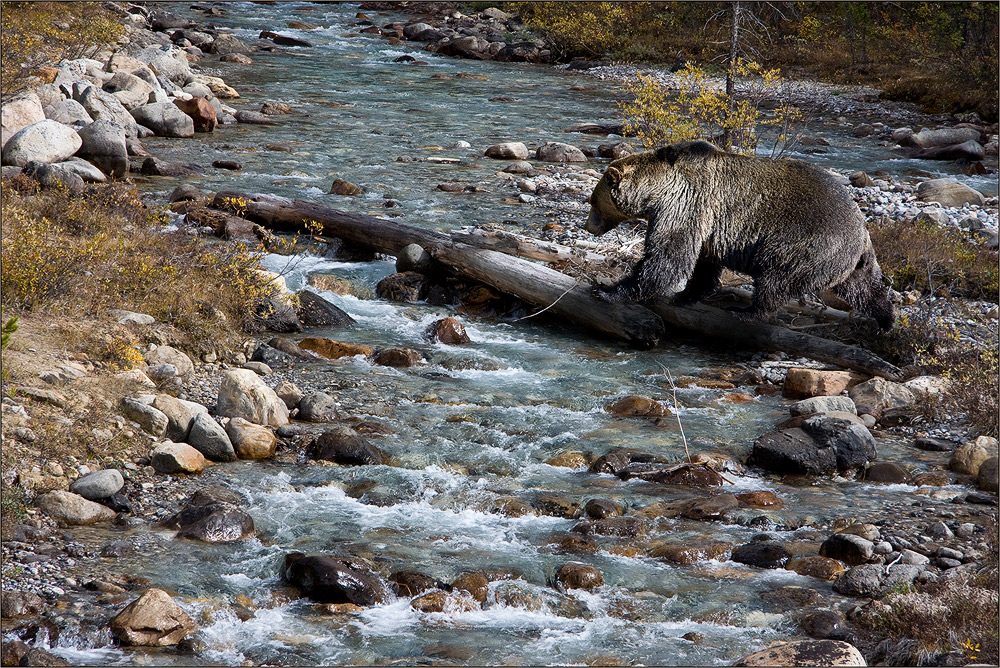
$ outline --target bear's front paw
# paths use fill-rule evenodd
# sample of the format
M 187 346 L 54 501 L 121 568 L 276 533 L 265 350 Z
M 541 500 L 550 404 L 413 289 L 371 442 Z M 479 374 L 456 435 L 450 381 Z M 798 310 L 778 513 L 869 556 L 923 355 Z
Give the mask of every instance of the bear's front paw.
M 590 295 L 596 300 L 608 303 L 620 303 L 622 300 L 622 296 L 620 292 L 617 288 L 612 288 L 597 286 L 592 288 Z

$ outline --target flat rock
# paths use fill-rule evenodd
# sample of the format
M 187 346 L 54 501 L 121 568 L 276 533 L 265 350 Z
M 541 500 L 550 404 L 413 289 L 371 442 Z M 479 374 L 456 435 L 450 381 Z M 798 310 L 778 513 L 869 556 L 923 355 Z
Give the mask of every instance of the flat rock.
M 120 472 L 115 469 L 106 469 L 95 471 L 79 478 L 70 485 L 70 491 L 92 501 L 109 497 L 121 490 L 124 485 L 124 480 Z
M 71 526 L 92 524 L 98 522 L 114 520 L 117 514 L 109 508 L 101 504 L 88 500 L 77 494 L 60 490 L 53 490 L 39 496 L 36 501 L 36 505 L 52 518 Z
M 839 412 L 846 412 L 856 414 L 859 412 L 853 400 L 849 397 L 835 396 L 817 396 L 799 401 L 791 406 L 789 410 L 792 416 L 808 415 L 816 413 Z
M 334 359 L 359 355 L 370 355 L 373 351 L 370 347 L 358 344 L 347 343 L 325 338 L 315 337 L 307 337 L 298 343 L 300 348 L 314 352 L 319 355 L 328 359 Z
M 732 665 L 736 666 L 867 666 L 865 659 L 858 649 L 846 642 L 834 640 L 802 640 L 786 643 L 781 643 L 743 657 Z
M 176 443 L 167 441 L 158 445 L 152 452 L 150 456 L 150 463 L 157 472 L 164 474 L 187 473 L 200 473 L 204 468 L 206 464 L 205 458 L 198 450 L 186 443 Z

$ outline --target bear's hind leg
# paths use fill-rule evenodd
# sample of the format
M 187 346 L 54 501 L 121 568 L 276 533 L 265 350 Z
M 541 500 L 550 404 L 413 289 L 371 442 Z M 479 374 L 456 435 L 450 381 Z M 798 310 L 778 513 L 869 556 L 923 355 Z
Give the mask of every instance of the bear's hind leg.
M 754 276 L 754 288 L 752 301 L 749 307 L 736 313 L 737 317 L 746 322 L 754 321 L 775 322 L 775 315 L 778 309 L 788 302 L 793 295 L 788 286 L 766 276 Z
M 716 291 L 718 287 L 723 269 L 722 265 L 715 261 L 702 256 L 696 264 L 693 272 L 687 282 L 685 289 L 674 298 L 674 304 L 678 306 L 686 306 L 699 302 Z

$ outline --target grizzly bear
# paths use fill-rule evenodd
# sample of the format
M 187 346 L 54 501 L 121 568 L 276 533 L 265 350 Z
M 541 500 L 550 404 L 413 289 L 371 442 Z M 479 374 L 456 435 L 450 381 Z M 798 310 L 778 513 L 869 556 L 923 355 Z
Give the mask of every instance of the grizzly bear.
M 594 296 L 608 302 L 643 301 L 662 295 L 673 297 L 674 304 L 685 305 L 699 301 L 717 288 L 723 267 L 751 275 L 755 289 L 751 306 L 739 315 L 743 320 L 772 319 L 775 311 L 791 299 L 830 288 L 855 309 L 874 318 L 883 330 L 893 327 L 894 310 L 861 213 L 848 191 L 824 170 L 796 159 L 773 160 L 730 154 L 704 141 L 683 142 L 613 161 L 593 191 L 586 230 L 600 236 L 628 219 L 643 218 L 648 221 L 644 254 L 629 274 L 615 286 L 594 288 Z

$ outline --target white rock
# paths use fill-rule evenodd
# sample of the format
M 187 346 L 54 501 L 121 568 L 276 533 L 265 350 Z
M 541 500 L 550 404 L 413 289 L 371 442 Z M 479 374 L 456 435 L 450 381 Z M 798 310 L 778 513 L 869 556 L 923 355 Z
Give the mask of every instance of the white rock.
M 235 369 L 227 372 L 221 381 L 217 405 L 218 414 L 225 417 L 239 417 L 258 425 L 281 426 L 289 422 L 288 409 L 284 403 L 271 388 L 267 387 L 255 372 L 244 369 Z
M 7 140 L 2 151 L 2 161 L 4 165 L 14 165 L 22 167 L 29 162 L 34 161 L 46 163 L 60 162 L 72 156 L 82 146 L 82 141 L 75 130 L 56 121 L 45 119 L 20 130 Z

